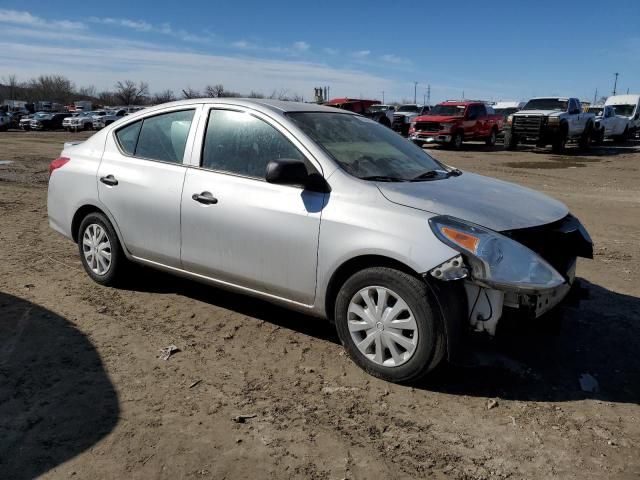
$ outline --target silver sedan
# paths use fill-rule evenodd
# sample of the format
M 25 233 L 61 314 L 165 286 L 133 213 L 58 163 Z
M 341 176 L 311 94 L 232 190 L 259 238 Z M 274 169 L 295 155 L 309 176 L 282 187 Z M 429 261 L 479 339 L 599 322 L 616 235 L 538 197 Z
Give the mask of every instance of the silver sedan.
M 83 143 L 66 145 L 60 157 L 51 163 L 47 211 L 51 227 L 76 242 L 87 274 L 98 283 L 114 286 L 126 276 L 126 267 L 131 261 L 266 299 L 334 322 L 342 342 L 352 359 L 369 373 L 396 382 L 414 381 L 447 359 L 452 360 L 465 349 L 463 339 L 473 330 L 493 335 L 502 315 L 513 312 L 528 322 L 553 308 L 565 297 L 574 280 L 576 256 L 591 257 L 592 244 L 586 230 L 562 203 L 523 187 L 462 171 L 441 163 L 388 128 L 350 112 L 315 105 L 264 100 L 204 99 L 175 102 L 149 108 L 116 121 Z

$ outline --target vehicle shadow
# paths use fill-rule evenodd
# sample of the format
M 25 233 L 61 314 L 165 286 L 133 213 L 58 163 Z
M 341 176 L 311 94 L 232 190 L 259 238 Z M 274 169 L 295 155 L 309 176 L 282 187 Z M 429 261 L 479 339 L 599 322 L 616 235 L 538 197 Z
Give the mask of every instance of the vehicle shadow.
M 66 319 L 30 302 L 0 291 L 0 477 L 15 480 L 36 478 L 90 448 L 112 431 L 117 423 L 120 411 L 117 394 L 103 367 L 100 357 L 89 339 Z
M 582 279 L 580 283 L 589 296 L 576 307 L 563 307 L 563 315 L 524 324 L 505 324 L 493 341 L 475 347 L 467 366 L 448 366 L 421 384 L 421 388 L 455 394 L 529 401 L 550 401 L 559 402 L 591 398 L 605 401 L 640 404 L 640 336 L 640 298 L 616 293 Z M 591 375 L 598 382 L 598 392 L 583 391 L 579 380 L 583 374 Z
M 247 316 L 262 320 L 283 328 L 296 331 L 305 335 L 338 344 L 340 343 L 334 328 L 328 321 L 300 313 L 260 299 L 191 280 L 148 268 L 135 265 L 127 283 L 121 286 L 122 289 L 155 293 L 172 293 L 237 312 Z
M 640 403 L 640 343 L 634 340 L 640 337 L 640 298 L 616 293 L 582 279 L 580 282 L 588 298 L 583 299 L 577 307 L 562 307 L 563 315 L 515 325 L 505 321 L 496 338 L 489 341 L 474 342 L 463 365 L 447 365 L 414 387 L 453 394 L 537 401 L 567 401 L 589 398 L 620 402 Z M 339 344 L 335 329 L 329 322 L 291 311 L 264 301 L 151 270 L 143 268 L 133 278 L 130 289 L 151 292 L 174 293 L 241 313 L 302 334 Z M 586 373 L 598 380 L 599 392 L 585 392 L 580 389 L 579 377 Z
M 490 152 L 503 151 L 505 147 L 501 144 L 497 144 L 492 146 L 487 145 L 483 142 L 464 142 L 460 150 L 456 150 L 452 148 L 445 145 L 437 145 L 439 144 L 427 145 L 426 144 L 422 147 L 427 151 L 448 151 L 456 153 L 473 152 Z
M 594 145 L 587 149 L 582 149 L 574 144 L 568 144 L 563 153 L 553 153 L 550 146 L 544 147 L 537 147 L 534 145 L 519 145 L 517 151 L 530 152 L 530 153 L 550 155 L 557 158 L 567 157 L 574 161 L 578 157 L 607 157 L 625 154 L 631 154 L 640 152 L 640 148 L 637 142 L 633 142 L 629 141 L 621 144 L 609 141 L 605 141 L 602 145 Z M 510 152 L 515 153 L 516 151 Z

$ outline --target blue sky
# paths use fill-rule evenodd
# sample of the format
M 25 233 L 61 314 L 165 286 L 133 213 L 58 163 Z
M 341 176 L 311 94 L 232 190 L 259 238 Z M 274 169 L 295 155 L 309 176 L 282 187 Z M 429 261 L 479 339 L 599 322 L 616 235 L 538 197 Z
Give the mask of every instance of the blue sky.
M 640 0 L 608 2 L 585 0 L 414 2 L 375 1 L 255 2 L 116 0 L 79 2 L 43 0 L 0 1 L 0 79 L 14 73 L 22 80 L 44 73 L 63 73 L 80 86 L 94 85 L 99 89 L 110 89 L 118 79 L 147 80 L 152 92 L 171 88 L 177 93 L 184 87 L 200 89 L 209 84 L 223 83 L 226 88 L 246 93 L 253 90 L 268 94 L 275 90 L 299 94 L 310 100 L 314 86 L 331 86 L 331 96 L 351 96 L 381 99 L 384 90 L 386 101 L 413 100 L 414 81 L 418 82 L 418 98 L 422 100 L 427 84 L 431 85 L 432 101 L 461 97 L 491 99 L 526 99 L 535 95 L 575 95 L 585 99 L 611 92 L 614 72 L 620 72 L 618 92 L 640 92 Z

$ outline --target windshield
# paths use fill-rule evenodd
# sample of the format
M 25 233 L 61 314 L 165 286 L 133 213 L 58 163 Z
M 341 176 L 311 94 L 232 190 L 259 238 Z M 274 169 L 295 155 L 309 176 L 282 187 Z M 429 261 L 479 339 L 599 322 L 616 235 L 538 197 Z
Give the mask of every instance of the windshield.
M 404 106 L 400 106 L 397 110 L 399 112 L 419 112 L 421 108 L 416 105 L 402 105 Z
M 427 115 L 436 116 L 453 116 L 460 117 L 464 116 L 466 105 L 437 105 L 431 109 Z
M 368 108 L 368 111 L 373 112 L 378 112 L 385 111 L 389 109 L 389 107 L 385 105 L 373 105 Z
M 613 105 L 611 106 L 615 108 L 615 114 L 618 115 L 622 116 L 631 117 L 633 114 L 635 107 L 635 105 L 631 104 L 621 104 L 619 105 Z
M 44 119 L 52 117 L 51 116 L 51 114 L 45 113 L 38 113 L 36 114 L 35 114 L 34 118 L 40 119 Z
M 591 107 L 588 109 L 588 113 L 592 113 L 598 116 L 602 115 L 604 108 L 602 107 Z
M 533 99 L 528 101 L 523 110 L 545 110 L 562 111 L 566 111 L 568 107 L 568 100 L 563 100 L 555 98 L 548 98 L 546 99 Z
M 300 128 L 333 157 L 340 167 L 355 177 L 383 181 L 409 181 L 428 171 L 438 171 L 446 175 L 447 169 L 417 146 L 403 138 L 387 127 L 363 117 L 349 114 L 314 112 L 295 112 L 287 114 Z

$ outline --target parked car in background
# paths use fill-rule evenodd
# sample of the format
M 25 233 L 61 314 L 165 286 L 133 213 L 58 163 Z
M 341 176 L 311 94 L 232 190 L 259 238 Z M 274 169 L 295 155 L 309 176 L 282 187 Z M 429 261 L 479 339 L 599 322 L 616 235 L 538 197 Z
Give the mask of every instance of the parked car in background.
M 616 108 L 610 105 L 589 107 L 588 112 L 595 114 L 595 123 L 593 137 L 593 142 L 599 144 L 603 142 L 605 138 L 610 138 L 616 141 L 621 142 L 626 140 L 628 135 L 629 129 L 628 130 L 629 121 L 628 117 L 616 115 Z
M 405 136 L 407 136 L 409 131 L 410 125 L 416 117 L 428 114 L 430 110 L 429 106 L 410 104 L 405 104 L 397 107 L 393 115 L 392 129 Z
M 492 107 L 495 113 L 503 116 L 505 122 L 508 116 L 513 114 L 522 109 L 526 102 L 516 101 L 499 101 L 492 105 Z
M 335 98 L 328 101 L 324 103 L 324 105 L 360 114 L 365 114 L 368 108 L 374 105 L 380 104 L 380 101 L 376 100 L 360 99 L 356 99 L 344 97 L 345 98 Z
M 616 115 L 624 117 L 628 119 L 628 129 L 627 136 L 637 136 L 640 132 L 640 95 L 634 94 L 630 94 L 626 95 L 618 95 L 608 97 L 604 104 L 607 106 L 613 106 L 616 110 Z
M 364 111 L 364 115 L 373 120 L 387 127 L 391 128 L 393 120 L 395 108 L 394 106 L 381 104 L 372 105 Z
M 73 115 L 69 113 L 42 113 L 40 114 L 36 114 L 30 123 L 31 130 L 54 130 L 63 129 L 62 124 L 64 119 Z
M 11 116 L 7 113 L 3 111 L 0 111 L 0 131 L 6 131 L 10 128 L 12 121 Z
M 518 143 L 532 143 L 540 147 L 551 144 L 554 152 L 558 153 L 563 151 L 568 140 L 574 140 L 578 142 L 581 148 L 588 148 L 595 128 L 595 114 L 583 112 L 579 99 L 567 97 L 538 97 L 529 100 L 522 110 L 509 116 L 506 121 L 504 137 L 505 148 L 512 150 L 517 148 Z
M 121 109 L 114 111 L 107 111 L 105 115 L 102 115 L 98 117 L 94 117 L 93 122 L 93 127 L 96 131 L 114 122 L 127 115 L 127 109 Z
M 93 129 L 93 123 L 94 121 L 93 116 L 94 112 L 90 111 L 81 111 L 76 114 L 63 120 L 63 128 L 70 131 L 87 130 Z
M 464 141 L 473 140 L 485 141 L 487 145 L 494 145 L 498 135 L 503 127 L 503 119 L 501 115 L 496 115 L 491 107 L 487 106 L 484 102 L 474 101 L 447 101 L 437 105 L 431 109 L 427 115 L 416 117 L 409 130 L 409 137 L 414 143 L 421 145 L 428 143 L 440 143 L 456 149 L 460 149 Z
M 29 115 L 24 115 L 19 121 L 19 128 L 22 130 L 27 131 L 31 129 L 31 122 L 35 115 L 36 114 L 27 114 Z M 38 112 L 41 113 L 46 113 L 44 112 Z
M 510 311 L 529 323 L 557 306 L 568 293 L 575 279 L 576 257 L 592 257 L 592 243 L 586 230 L 562 203 L 526 188 L 448 167 L 379 123 L 352 113 L 315 105 L 271 100 L 201 99 L 175 102 L 146 109 L 109 126 L 79 145 L 69 146 L 51 163 L 48 191 L 48 217 L 50 226 L 75 242 L 86 273 L 98 284 L 113 285 L 125 277 L 127 262 L 135 262 L 261 298 L 333 321 L 343 345 L 353 360 L 367 372 L 390 381 L 405 382 L 421 378 L 445 359 L 454 359 L 464 352 L 464 336 L 472 329 L 492 336 L 502 315 Z

